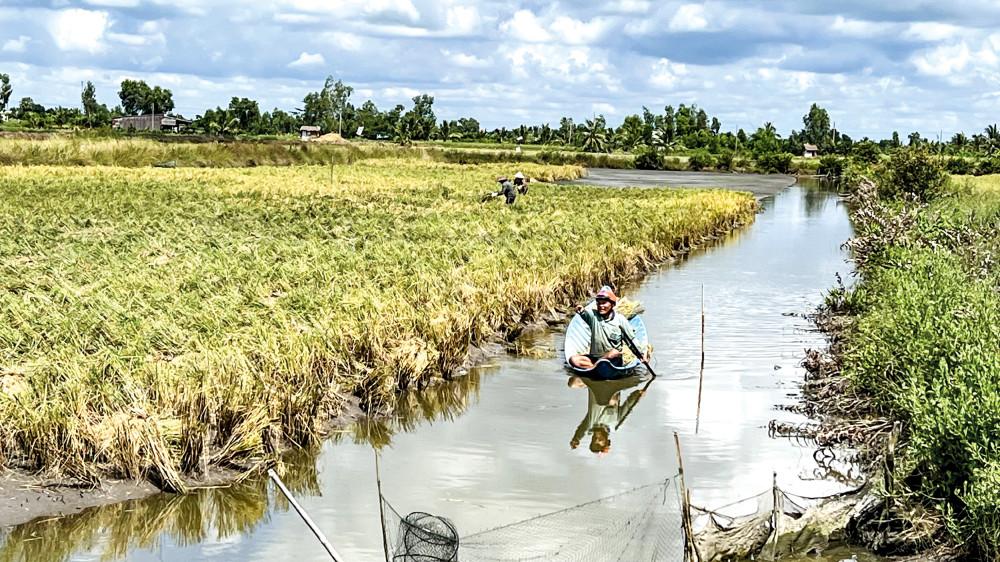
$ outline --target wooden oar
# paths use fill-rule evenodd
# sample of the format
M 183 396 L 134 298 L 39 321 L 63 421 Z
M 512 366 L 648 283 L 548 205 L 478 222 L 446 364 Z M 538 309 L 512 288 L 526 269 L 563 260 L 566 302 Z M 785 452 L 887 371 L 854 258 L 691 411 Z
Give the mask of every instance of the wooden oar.
M 655 372 L 645 358 L 645 354 L 640 352 L 633 340 L 622 329 L 622 335 L 623 339 L 631 350 L 647 369 L 654 379 L 657 376 Z

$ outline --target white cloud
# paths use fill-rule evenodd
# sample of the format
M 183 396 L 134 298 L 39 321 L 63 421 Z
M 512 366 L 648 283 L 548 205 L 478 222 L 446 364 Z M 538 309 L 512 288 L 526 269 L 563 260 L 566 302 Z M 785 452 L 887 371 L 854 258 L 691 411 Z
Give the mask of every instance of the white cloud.
M 300 67 L 322 65 L 326 62 L 322 54 L 313 54 L 305 52 L 302 52 L 296 60 L 288 64 L 289 67 Z
M 676 85 L 680 77 L 687 73 L 687 69 L 686 65 L 679 63 L 675 63 L 665 58 L 661 58 L 652 65 L 649 81 L 650 85 L 662 89 L 671 89 Z
M 903 35 L 905 37 L 929 42 L 940 41 L 951 38 L 962 32 L 962 29 L 956 26 L 948 24 L 936 22 L 916 22 L 910 24 Z
M 551 35 L 544 27 L 532 11 L 528 10 L 518 10 L 511 19 L 501 24 L 500 30 L 511 38 L 517 41 L 538 42 L 547 42 L 551 40 Z
M 139 0 L 84 0 L 85 3 L 89 5 L 101 7 L 135 7 L 139 5 Z
M 473 6 L 453 6 L 448 9 L 446 19 L 449 32 L 455 34 L 469 34 L 475 31 L 479 28 L 481 21 L 481 17 L 478 10 Z
M 705 30 L 708 26 L 708 22 L 703 5 L 695 4 L 684 4 L 678 8 L 668 24 L 668 28 L 672 31 L 698 31 Z
M 963 42 L 957 44 L 940 46 L 923 52 L 913 57 L 911 61 L 920 73 L 925 75 L 943 77 L 964 70 L 974 58 L 967 44 Z
M 329 42 L 340 49 L 353 52 L 360 51 L 362 47 L 362 38 L 357 35 L 347 32 L 335 31 L 321 34 L 322 39 Z
M 280 23 L 297 24 L 302 24 L 319 23 L 322 19 L 318 16 L 313 14 L 289 13 L 280 12 L 274 15 L 274 20 Z
M 490 61 L 486 59 L 482 59 L 472 55 L 459 52 L 454 52 L 445 49 L 440 52 L 454 65 L 464 68 L 484 68 L 490 66 Z
M 103 11 L 93 11 L 81 9 L 68 9 L 54 13 L 48 22 L 48 29 L 59 49 L 66 51 L 75 50 L 81 50 L 94 54 L 102 51 L 107 47 L 103 42 L 104 35 L 110 25 L 110 19 L 108 13 Z
M 402 16 L 413 22 L 419 21 L 420 17 L 420 13 L 414 5 L 411 0 L 366 0 L 364 3 L 364 9 L 365 13 L 373 15 L 390 14 L 394 14 Z
M 31 37 L 22 35 L 15 39 L 10 39 L 6 41 L 0 49 L 4 52 L 22 53 L 25 52 L 27 44 Z
M 616 114 L 616 108 L 610 104 L 603 102 L 592 103 L 591 106 L 592 112 L 603 115 L 612 114 Z
M 875 37 L 889 31 L 891 27 L 887 24 L 868 21 L 845 18 L 838 14 L 831 25 L 831 30 L 840 34 L 853 37 L 866 38 Z
M 609 21 L 598 18 L 593 19 L 589 22 L 585 22 L 564 16 L 560 16 L 555 19 L 550 28 L 559 38 L 562 42 L 570 44 L 590 44 L 598 41 L 609 27 Z

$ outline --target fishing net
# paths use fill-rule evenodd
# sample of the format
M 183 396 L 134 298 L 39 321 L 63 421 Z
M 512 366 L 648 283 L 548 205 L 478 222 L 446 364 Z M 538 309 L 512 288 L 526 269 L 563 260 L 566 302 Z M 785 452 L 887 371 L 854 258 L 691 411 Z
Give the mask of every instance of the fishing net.
M 675 478 L 636 488 L 625 492 L 544 515 L 459 538 L 454 526 L 446 519 L 418 512 L 402 517 L 383 497 L 383 508 L 394 561 L 435 562 L 442 560 L 459 560 L 463 562 L 532 560 L 561 561 L 613 560 L 630 561 L 655 560 L 682 560 L 684 551 L 679 498 Z

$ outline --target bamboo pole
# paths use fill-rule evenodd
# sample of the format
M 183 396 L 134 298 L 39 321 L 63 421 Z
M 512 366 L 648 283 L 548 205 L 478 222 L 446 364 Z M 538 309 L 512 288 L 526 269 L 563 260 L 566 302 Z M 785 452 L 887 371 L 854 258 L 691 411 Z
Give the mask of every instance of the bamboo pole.
M 700 368 L 697 400 L 696 421 L 696 434 L 698 433 L 700 425 L 700 413 L 702 397 L 705 357 L 705 319 L 704 296 L 704 283 L 701 286 L 701 345 Z
M 777 473 L 773 471 L 772 490 L 772 499 L 773 503 L 772 510 L 772 532 L 773 536 L 772 549 L 772 560 L 778 560 L 778 539 L 779 527 L 780 505 L 779 495 L 780 491 L 777 485 Z
M 378 449 L 373 448 L 375 459 L 375 467 L 378 496 L 378 503 L 380 519 L 385 560 L 385 562 L 390 562 L 390 558 L 386 528 L 384 513 L 381 482 L 380 475 L 380 462 Z
M 701 558 L 696 546 L 691 519 L 690 506 L 690 493 L 686 486 L 680 442 L 678 433 L 674 431 L 674 438 L 678 462 L 679 478 L 681 490 L 682 530 L 684 537 L 685 546 L 684 548 L 685 552 L 684 556 L 685 560 L 696 560 L 700 562 Z
M 273 469 L 268 469 L 268 476 L 273 480 L 279 489 L 306 524 L 321 543 L 333 561 L 338 562 L 342 559 L 321 531 L 302 507 L 297 502 Z

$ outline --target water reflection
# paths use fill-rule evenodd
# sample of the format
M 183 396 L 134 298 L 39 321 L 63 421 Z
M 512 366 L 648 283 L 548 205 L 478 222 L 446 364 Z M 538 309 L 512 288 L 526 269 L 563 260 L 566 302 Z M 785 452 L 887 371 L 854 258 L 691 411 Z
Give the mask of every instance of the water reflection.
M 365 418 L 354 424 L 345 431 L 334 435 L 333 442 L 349 439 L 358 444 L 365 443 L 380 449 L 391 445 L 393 436 L 401 432 L 412 432 L 425 423 L 454 421 L 479 400 L 480 394 L 481 377 L 487 369 L 480 368 L 445 384 L 436 384 L 420 390 L 407 391 L 398 398 L 393 416 L 379 419 Z
M 586 414 L 577 427 L 570 441 L 570 448 L 576 449 L 586 435 L 590 435 L 589 451 L 599 455 L 605 455 L 611 451 L 611 433 L 618 430 L 629 416 L 634 408 L 645 393 L 651 378 L 646 381 L 646 385 L 629 392 L 623 400 L 622 395 L 626 390 L 637 387 L 644 381 L 638 374 L 614 380 L 594 380 L 586 377 L 574 376 L 569 377 L 568 386 L 572 389 L 586 388 L 588 397 Z
M 186 495 L 160 494 L 146 498 L 86 510 L 76 515 L 38 520 L 9 529 L 5 536 L 0 536 L 0 562 L 62 562 L 84 554 L 100 560 L 124 560 L 135 550 L 159 551 L 167 543 L 171 548 L 197 545 L 210 540 L 222 541 L 252 533 L 276 511 L 288 511 L 287 501 L 279 494 L 270 493 L 266 480 L 258 479 L 226 487 L 200 489 Z M 285 459 L 283 480 L 295 495 L 317 495 L 320 490 L 315 459 L 317 452 L 299 451 Z

